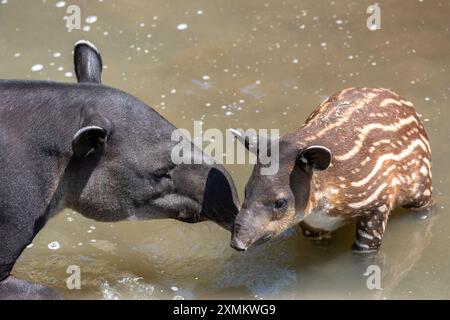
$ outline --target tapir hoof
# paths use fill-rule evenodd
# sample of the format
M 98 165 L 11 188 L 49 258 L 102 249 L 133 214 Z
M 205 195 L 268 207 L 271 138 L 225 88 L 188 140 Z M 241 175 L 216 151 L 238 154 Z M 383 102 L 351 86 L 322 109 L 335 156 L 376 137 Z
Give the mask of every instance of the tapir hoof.
M 378 252 L 378 248 L 364 248 L 359 246 L 355 243 L 353 243 L 352 248 L 353 252 L 359 254 L 371 254 L 376 253 Z
M 53 290 L 43 285 L 23 280 L 17 279 L 11 276 L 10 276 L 4 280 L 0 283 L 0 300 L 61 300 L 64 298 Z

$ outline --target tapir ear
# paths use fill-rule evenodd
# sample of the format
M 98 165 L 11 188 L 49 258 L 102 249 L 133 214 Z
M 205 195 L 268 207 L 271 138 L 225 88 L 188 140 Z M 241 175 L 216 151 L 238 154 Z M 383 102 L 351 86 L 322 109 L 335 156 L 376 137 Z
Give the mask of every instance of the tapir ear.
M 76 157 L 84 157 L 88 155 L 93 152 L 102 151 L 105 147 L 107 135 L 107 130 L 101 127 L 97 126 L 87 126 L 78 130 L 75 134 L 72 141 L 72 148 L 73 152 Z
M 320 171 L 325 170 L 329 167 L 331 163 L 332 155 L 331 150 L 326 147 L 322 146 L 311 146 L 301 150 L 299 155 L 298 160 L 303 163 L 310 167 L 311 169 Z
M 74 59 L 75 71 L 77 78 L 78 82 L 82 82 L 101 83 L 102 65 L 102 60 L 100 54 L 94 45 L 88 41 L 84 40 L 80 40 L 75 44 L 74 53 Z
M 248 150 L 258 156 L 260 146 L 264 146 L 270 148 L 271 144 L 269 143 L 271 142 L 269 138 L 263 135 L 259 135 L 255 132 L 249 131 L 245 132 L 241 129 L 229 129 L 230 131 L 246 148 Z

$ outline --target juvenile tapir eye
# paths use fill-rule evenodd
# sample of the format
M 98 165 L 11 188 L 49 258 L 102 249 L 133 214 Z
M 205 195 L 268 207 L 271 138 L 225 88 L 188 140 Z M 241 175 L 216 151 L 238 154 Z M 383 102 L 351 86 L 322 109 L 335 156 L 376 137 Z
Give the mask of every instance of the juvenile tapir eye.
M 285 199 L 279 199 L 275 201 L 275 205 L 274 206 L 275 210 L 282 210 L 286 208 L 287 206 L 287 200 Z

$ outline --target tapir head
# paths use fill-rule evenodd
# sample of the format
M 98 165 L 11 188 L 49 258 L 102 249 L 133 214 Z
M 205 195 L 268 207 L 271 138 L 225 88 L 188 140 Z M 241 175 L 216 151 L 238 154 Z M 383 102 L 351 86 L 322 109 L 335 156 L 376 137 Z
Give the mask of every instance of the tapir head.
M 230 231 L 238 210 L 239 202 L 233 181 L 224 167 L 209 161 L 198 164 L 192 162 L 177 164 L 172 160 L 172 151 L 177 142 L 172 140 L 172 132 L 177 129 L 152 109 L 137 99 L 123 92 L 99 84 L 101 76 L 101 58 L 95 47 L 85 41 L 75 46 L 75 65 L 77 78 L 80 83 L 80 93 L 73 99 L 79 99 L 79 103 L 84 105 L 72 138 L 72 157 L 66 170 L 67 204 L 86 216 L 101 221 L 110 221 L 163 218 L 172 218 L 187 222 L 197 222 L 205 220 L 212 220 Z M 192 157 L 210 158 L 199 149 L 192 144 Z
M 302 220 L 304 211 L 309 197 L 311 177 L 314 171 L 327 169 L 331 161 L 331 153 L 328 148 L 321 146 L 303 146 L 298 143 L 293 135 L 286 135 L 274 143 L 263 136 L 249 137 L 238 131 L 232 131 L 247 149 L 256 154 L 258 160 L 245 189 L 245 199 L 235 221 L 230 245 L 237 250 L 243 251 L 253 244 L 261 244 L 278 235 Z M 279 147 L 278 158 L 271 161 L 279 161 L 278 170 L 272 174 L 262 174 L 264 165 L 259 160 L 261 150 L 257 147 L 262 145 L 270 148 Z

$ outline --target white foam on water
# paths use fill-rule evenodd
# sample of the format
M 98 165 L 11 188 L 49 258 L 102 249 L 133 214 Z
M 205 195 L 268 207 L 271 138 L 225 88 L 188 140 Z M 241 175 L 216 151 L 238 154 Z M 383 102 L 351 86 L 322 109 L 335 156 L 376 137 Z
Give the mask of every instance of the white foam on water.
M 36 64 L 31 67 L 31 71 L 36 72 L 43 70 L 43 65 L 41 64 Z
M 50 242 L 48 245 L 48 248 L 51 250 L 57 250 L 61 247 L 58 241 L 52 241 L 54 242 Z
M 178 30 L 184 30 L 188 28 L 188 25 L 184 23 L 180 24 L 178 24 L 177 27 Z
M 97 16 L 89 16 L 85 19 L 86 23 L 91 24 L 95 23 L 97 20 Z

